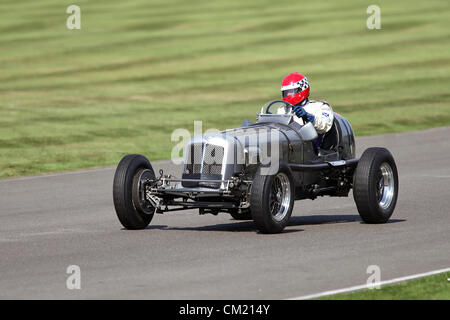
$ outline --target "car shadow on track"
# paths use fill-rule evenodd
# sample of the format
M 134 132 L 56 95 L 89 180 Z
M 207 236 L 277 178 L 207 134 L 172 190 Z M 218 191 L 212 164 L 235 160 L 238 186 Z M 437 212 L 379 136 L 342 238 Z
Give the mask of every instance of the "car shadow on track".
M 360 222 L 361 224 L 365 224 L 359 215 L 354 215 L 350 214 L 348 215 L 321 215 L 301 216 L 297 216 L 291 217 L 290 221 L 288 226 L 293 225 L 293 226 L 298 225 L 309 225 L 326 224 L 343 223 L 356 222 Z M 390 219 L 387 224 L 392 223 L 403 222 L 407 220 L 403 219 Z
M 365 224 L 359 215 L 354 215 L 350 214 L 348 215 L 321 215 L 301 216 L 297 216 L 291 217 L 290 221 L 288 226 L 293 225 L 309 225 L 326 224 L 343 223 L 356 222 L 360 222 L 361 224 Z M 386 224 L 401 222 L 407 221 L 404 219 L 390 219 Z
M 240 232 L 252 232 L 257 231 L 253 221 L 236 221 L 236 222 L 211 225 L 191 227 L 177 227 L 159 226 L 153 225 L 155 226 L 148 226 L 147 229 L 158 229 L 167 230 L 190 231 L 205 231 Z M 299 230 L 293 230 L 296 231 L 301 231 Z
M 288 226 L 303 225 L 316 225 L 320 224 L 341 223 L 347 223 L 352 222 L 361 221 L 360 215 L 313 215 L 309 216 L 292 216 L 288 225 Z
M 210 231 L 233 232 L 253 232 L 257 231 L 253 221 L 239 221 L 231 220 L 235 222 L 193 227 L 170 227 L 166 225 L 151 225 L 146 228 L 150 230 L 153 229 L 187 231 Z M 291 217 L 287 227 L 325 224 L 359 222 L 364 224 L 359 215 L 313 215 L 311 216 L 297 216 Z M 303 229 L 294 229 L 288 228 L 283 231 L 283 233 L 289 233 L 303 231 Z M 407 221 L 403 219 L 390 219 L 387 223 L 393 223 Z

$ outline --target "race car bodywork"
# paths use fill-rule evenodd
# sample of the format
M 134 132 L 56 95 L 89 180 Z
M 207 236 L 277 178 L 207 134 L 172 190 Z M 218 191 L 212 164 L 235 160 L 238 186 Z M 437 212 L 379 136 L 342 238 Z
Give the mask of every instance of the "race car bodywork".
M 388 221 L 395 207 L 398 191 L 398 178 L 396 166 L 392 155 L 385 148 L 368 148 L 360 159 L 355 158 L 355 140 L 349 121 L 335 112 L 332 129 L 323 136 L 320 148 L 315 148 L 313 141 L 319 137 L 311 123 L 302 126 L 293 120 L 291 105 L 282 101 L 273 101 L 263 108 L 255 123 L 245 120 L 242 127 L 193 137 L 186 146 L 181 179 L 161 172 L 156 176 L 149 161 L 141 155 L 127 155 L 119 163 L 114 180 L 113 196 L 116 212 L 121 223 L 128 229 L 142 229 L 149 224 L 154 214 L 186 209 L 199 209 L 199 214 L 226 212 L 238 220 L 253 219 L 258 229 L 263 233 L 276 233 L 282 231 L 290 218 L 295 200 L 314 199 L 319 196 L 330 196 L 337 197 L 348 196 L 350 190 L 354 188 L 354 198 L 361 217 L 366 223 L 380 223 Z M 286 111 L 283 115 L 273 112 L 275 107 L 280 108 L 280 104 Z

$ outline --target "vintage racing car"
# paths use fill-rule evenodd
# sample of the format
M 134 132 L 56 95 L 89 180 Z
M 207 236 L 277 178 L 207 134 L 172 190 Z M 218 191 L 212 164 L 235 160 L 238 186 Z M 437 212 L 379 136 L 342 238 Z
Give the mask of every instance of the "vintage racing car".
M 399 184 L 396 164 L 390 152 L 384 148 L 370 148 L 364 151 L 361 158 L 355 158 L 355 138 L 349 122 L 336 112 L 332 128 L 324 136 L 320 148 L 315 148 L 312 141 L 319 136 L 311 123 L 300 125 L 293 120 L 292 105 L 283 101 L 272 101 L 261 110 L 255 123 L 245 120 L 241 127 L 193 137 L 185 147 L 182 178 L 165 175 L 160 169 L 159 176 L 155 175 L 151 164 L 144 156 L 135 154 L 125 156 L 119 163 L 115 173 L 113 185 L 113 199 L 116 212 L 121 224 L 128 229 L 142 229 L 147 227 L 156 213 L 187 209 L 199 209 L 199 214 L 226 212 L 238 220 L 252 219 L 260 233 L 277 233 L 282 231 L 289 221 L 295 200 L 314 199 L 319 196 L 344 197 L 352 190 L 357 209 L 363 221 L 367 223 L 384 223 L 390 218 L 396 205 Z

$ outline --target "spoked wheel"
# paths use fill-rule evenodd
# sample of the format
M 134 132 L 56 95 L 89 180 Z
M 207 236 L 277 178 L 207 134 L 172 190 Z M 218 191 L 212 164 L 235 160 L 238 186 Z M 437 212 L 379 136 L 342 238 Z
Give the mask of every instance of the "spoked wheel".
M 155 175 L 150 162 L 143 156 L 134 154 L 125 156 L 120 162 L 115 173 L 113 187 L 113 198 L 115 210 L 119 220 L 124 227 L 128 229 L 145 229 L 151 221 L 154 215 L 155 209 L 145 198 L 145 190 L 142 183 L 147 179 L 154 179 Z
M 378 204 L 382 209 L 387 209 L 391 205 L 394 198 L 395 187 L 395 183 L 394 174 L 392 168 L 387 162 L 381 164 L 380 169 L 378 172 L 377 192 L 377 196 Z
M 384 223 L 390 218 L 395 208 L 398 196 L 398 188 L 399 184 L 397 168 L 393 157 L 387 149 L 381 148 L 369 148 L 363 154 L 358 163 L 354 176 L 354 188 L 353 193 L 355 202 L 359 213 L 364 222 L 369 223 Z
M 133 179 L 132 194 L 133 205 L 134 205 L 136 209 L 142 213 L 149 215 L 153 215 L 155 209 L 150 202 L 146 200 L 145 195 L 145 190 L 143 184 L 144 181 L 148 179 L 154 179 L 155 177 L 153 170 L 145 168 L 141 169 L 135 174 Z
M 290 183 L 289 179 L 285 173 L 281 172 L 275 176 L 271 185 L 269 197 L 269 209 L 272 216 L 275 221 L 282 221 L 285 217 L 289 210 L 290 200 L 291 196 L 290 187 Z
M 284 229 L 288 222 L 292 212 L 294 200 L 294 187 L 292 175 L 287 166 L 281 165 L 279 171 L 274 175 L 261 175 L 259 170 L 256 175 L 251 188 L 250 203 L 251 213 L 256 226 L 261 233 L 276 233 L 280 232 Z

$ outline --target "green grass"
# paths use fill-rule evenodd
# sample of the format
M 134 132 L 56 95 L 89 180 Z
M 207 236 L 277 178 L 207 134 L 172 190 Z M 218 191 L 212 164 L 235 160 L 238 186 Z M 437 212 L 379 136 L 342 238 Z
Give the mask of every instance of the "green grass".
M 337 2 L 310 1 L 234 0 L 220 1 L 202 0 L 184 1 L 178 0 L 76 1 L 82 12 L 82 30 L 66 30 L 66 9 L 73 0 L 1 0 L 0 9 L 0 178 L 116 164 L 123 155 L 129 153 L 142 153 L 152 160 L 169 158 L 172 146 L 170 135 L 175 128 L 193 129 L 193 120 L 203 120 L 203 128 L 227 128 L 239 126 L 243 118 L 254 119 L 256 113 L 265 102 L 278 98 L 281 79 L 290 72 L 297 71 L 307 74 L 311 84 L 312 98 L 326 100 L 339 112 L 350 120 L 357 135 L 368 135 L 450 125 L 450 4 L 448 0 L 414 1 L 377 1 L 381 8 L 382 30 L 366 29 L 367 8 L 373 1 L 349 0 Z
M 450 300 L 450 272 L 430 276 L 416 279 L 396 284 L 383 286 L 379 289 L 369 289 L 342 294 L 333 295 L 321 298 L 321 300 Z

